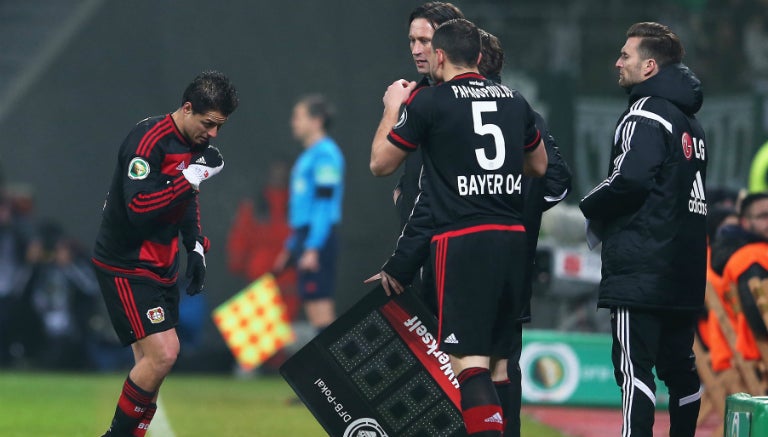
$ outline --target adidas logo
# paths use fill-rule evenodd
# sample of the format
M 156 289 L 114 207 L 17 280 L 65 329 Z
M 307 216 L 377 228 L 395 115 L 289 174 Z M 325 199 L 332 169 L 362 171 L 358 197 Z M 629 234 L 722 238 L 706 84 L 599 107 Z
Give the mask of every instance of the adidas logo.
M 184 161 L 182 161 L 177 165 L 176 170 L 182 171 L 185 170 L 186 167 Z
M 205 165 L 207 164 L 206 159 L 205 161 L 204 156 L 200 156 L 195 162 L 196 164 L 200 164 Z
M 446 343 L 454 344 L 458 344 L 459 342 L 455 335 L 452 333 L 446 338 L 445 338 L 443 342 Z
M 503 419 L 500 413 L 496 412 L 491 416 L 485 419 L 484 422 L 489 423 L 496 423 L 503 424 Z
M 690 194 L 691 199 L 689 199 L 688 204 L 689 211 L 698 214 L 706 216 L 707 214 L 707 209 L 704 186 L 701 177 L 701 173 L 697 170 Z

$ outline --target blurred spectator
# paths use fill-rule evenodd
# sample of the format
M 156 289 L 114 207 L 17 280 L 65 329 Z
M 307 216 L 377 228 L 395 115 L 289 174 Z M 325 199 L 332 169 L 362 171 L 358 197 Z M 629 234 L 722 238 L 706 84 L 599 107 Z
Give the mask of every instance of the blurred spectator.
M 0 367 L 11 364 L 11 348 L 14 343 L 20 340 L 20 334 L 14 325 L 19 318 L 18 311 L 22 301 L 21 296 L 22 287 L 29 275 L 29 269 L 25 263 L 29 237 L 17 223 L 11 201 L 4 193 L 0 192 Z
M 736 209 L 739 201 L 739 191 L 725 187 L 713 186 L 715 187 L 707 187 L 706 197 L 708 208 L 717 208 L 721 207 L 726 208 Z
M 276 160 L 269 165 L 267 181 L 255 201 L 251 199 L 244 199 L 240 202 L 227 242 L 228 267 L 231 272 L 251 282 L 271 271 L 276 259 L 291 231 L 287 219 L 289 164 L 282 160 Z M 287 307 L 290 319 L 294 319 L 298 312 L 300 303 L 296 291 L 296 274 L 294 268 L 290 268 L 275 277 Z
M 91 266 L 87 258 L 72 241 L 67 239 L 61 226 L 53 222 L 47 222 L 41 225 L 37 239 L 40 250 L 39 260 L 33 264 L 31 277 L 25 288 L 25 294 L 28 298 L 35 313 L 35 319 L 39 321 L 41 330 L 40 347 L 36 354 L 37 363 L 47 369 L 83 369 L 87 364 L 86 343 L 89 318 L 99 304 L 99 288 Z

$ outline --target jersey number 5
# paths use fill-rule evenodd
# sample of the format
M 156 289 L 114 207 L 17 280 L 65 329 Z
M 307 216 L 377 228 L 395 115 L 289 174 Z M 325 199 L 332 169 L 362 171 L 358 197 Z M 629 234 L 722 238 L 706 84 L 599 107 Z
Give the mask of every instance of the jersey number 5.
M 472 104 L 472 109 L 474 132 L 482 136 L 489 134 L 493 136 L 496 151 L 494 159 L 489 159 L 486 154 L 485 148 L 476 148 L 475 150 L 478 163 L 483 170 L 497 170 L 503 165 L 505 158 L 505 141 L 501 130 L 499 126 L 491 123 L 483 124 L 482 117 L 482 112 L 497 112 L 497 106 L 495 101 L 474 101 Z

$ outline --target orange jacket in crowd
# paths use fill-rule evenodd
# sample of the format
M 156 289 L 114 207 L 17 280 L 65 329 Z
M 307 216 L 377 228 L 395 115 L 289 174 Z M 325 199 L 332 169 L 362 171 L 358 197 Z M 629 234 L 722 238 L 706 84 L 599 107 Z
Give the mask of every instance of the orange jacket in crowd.
M 718 292 L 729 305 L 726 309 L 733 323 L 737 338 L 736 348 L 746 360 L 757 360 L 761 358 L 754 336 L 742 309 L 738 298 L 740 289 L 743 295 L 751 295 L 748 284 L 749 279 L 757 277 L 761 279 L 768 278 L 768 242 L 758 242 L 745 245 L 736 251 L 729 259 L 723 272 L 721 288 Z

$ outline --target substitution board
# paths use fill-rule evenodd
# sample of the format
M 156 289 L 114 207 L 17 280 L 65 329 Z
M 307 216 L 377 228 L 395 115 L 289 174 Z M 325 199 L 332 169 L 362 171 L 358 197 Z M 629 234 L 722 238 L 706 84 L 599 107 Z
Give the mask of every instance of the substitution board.
M 437 334 L 437 321 L 420 300 L 408 291 L 398 296 L 388 297 L 379 285 L 284 363 L 280 369 L 282 375 L 328 433 L 335 437 L 404 437 L 467 436 L 460 412 L 459 384 L 450 366 L 449 356 L 438 349 Z

